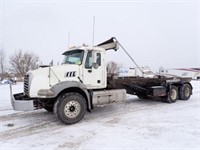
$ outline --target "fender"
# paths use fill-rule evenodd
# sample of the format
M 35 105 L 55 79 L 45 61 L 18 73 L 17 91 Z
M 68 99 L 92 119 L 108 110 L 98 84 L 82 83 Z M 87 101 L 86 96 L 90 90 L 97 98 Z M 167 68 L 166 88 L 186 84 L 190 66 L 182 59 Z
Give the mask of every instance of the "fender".
M 52 86 L 50 90 L 54 91 L 55 96 L 57 97 L 62 91 L 67 89 L 70 88 L 78 88 L 84 92 L 87 98 L 86 100 L 88 105 L 88 109 L 91 110 L 91 104 L 90 95 L 85 85 L 82 83 L 75 81 L 66 81 L 58 83 L 53 86 Z

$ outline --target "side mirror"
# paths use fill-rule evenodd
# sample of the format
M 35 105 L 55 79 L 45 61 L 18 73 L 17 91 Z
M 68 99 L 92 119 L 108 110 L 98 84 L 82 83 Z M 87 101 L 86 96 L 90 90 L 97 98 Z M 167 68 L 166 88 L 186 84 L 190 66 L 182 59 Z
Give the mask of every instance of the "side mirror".
M 93 63 L 93 65 L 91 65 L 95 68 L 93 69 L 98 69 L 99 66 L 98 63 Z
M 97 62 L 97 52 L 95 51 L 93 51 L 93 61 L 92 65 L 94 69 L 97 69 L 99 66 Z

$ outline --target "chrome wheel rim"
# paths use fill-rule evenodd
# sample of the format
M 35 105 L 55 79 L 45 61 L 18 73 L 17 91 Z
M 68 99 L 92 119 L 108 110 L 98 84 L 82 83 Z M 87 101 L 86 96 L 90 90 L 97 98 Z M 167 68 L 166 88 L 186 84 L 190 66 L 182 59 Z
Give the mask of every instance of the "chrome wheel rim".
M 81 110 L 81 106 L 80 105 L 77 101 L 72 100 L 70 101 L 66 104 L 64 108 L 64 112 L 66 116 L 66 117 L 70 118 L 74 118 L 78 116 Z

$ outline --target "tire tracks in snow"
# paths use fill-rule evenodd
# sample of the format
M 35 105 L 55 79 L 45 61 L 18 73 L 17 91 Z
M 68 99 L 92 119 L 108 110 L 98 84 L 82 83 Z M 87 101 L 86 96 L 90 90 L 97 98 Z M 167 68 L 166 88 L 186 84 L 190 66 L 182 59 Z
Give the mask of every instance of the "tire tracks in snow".
M 87 113 L 83 120 L 83 121 L 88 122 L 93 121 L 91 122 L 95 121 L 103 123 L 106 123 L 101 121 L 107 119 L 110 119 L 105 122 L 108 123 L 114 123 L 112 124 L 119 122 L 121 117 L 122 118 L 125 115 L 129 113 L 141 111 L 141 110 L 154 109 L 155 107 L 156 106 L 160 108 L 162 102 L 158 102 L 154 101 L 149 102 L 149 100 L 145 100 L 137 101 L 127 100 L 129 101 L 123 102 L 115 103 L 115 105 L 109 104 L 111 105 L 103 106 L 102 108 L 98 108 L 94 109 L 92 113 L 91 114 Z M 147 105 L 145 103 L 151 103 Z M 114 119 L 116 121 L 113 121 L 113 117 Z M 117 118 L 117 122 L 116 120 Z
M 3 130 L 0 133 L 1 141 L 9 140 L 21 137 L 32 135 L 39 133 L 42 133 L 47 131 L 51 131 L 55 129 L 55 128 L 59 128 L 59 123 L 56 117 L 51 113 L 44 111 L 40 110 L 42 111 L 34 112 L 19 112 L 11 114 L 0 116 L 0 120 L 1 124 L 0 124 Z M 6 125 L 11 125 L 9 124 L 13 125 L 14 126 L 10 127 Z
M 135 101 L 129 100 L 124 103 L 124 102 L 117 103 L 114 105 L 109 105 L 102 108 L 96 108 L 91 114 L 87 114 L 84 118 L 83 121 L 90 122 L 92 119 L 92 121 L 97 120 L 102 123 L 102 119 L 108 118 L 112 119 L 110 121 L 106 121 L 108 122 L 112 121 L 113 118 L 117 117 L 118 119 L 124 116 L 127 114 L 135 112 L 136 113 L 138 113 L 140 111 L 153 110 L 158 109 L 162 110 L 162 109 L 167 107 L 173 109 L 187 107 L 194 104 L 194 103 L 198 103 L 197 101 L 193 101 L 189 103 L 188 102 L 190 101 L 182 101 L 181 103 L 181 100 L 171 104 L 159 101 L 143 100 Z
M 22 119 L 26 118 L 35 117 L 42 114 L 42 116 L 47 116 L 51 114 L 49 113 L 44 111 L 40 111 L 36 112 L 37 111 L 32 111 L 30 112 L 19 112 L 6 115 L 4 115 L 0 116 L 0 122 L 5 121 L 9 121 L 15 119 Z
M 65 149 L 79 149 L 81 145 L 87 141 L 87 142 L 91 139 L 92 139 L 96 136 L 96 132 L 93 130 L 91 131 L 90 131 L 85 134 L 81 136 L 75 137 L 77 138 L 68 139 L 68 141 L 61 144 L 56 148 L 56 150 Z
M 43 133 L 54 130 L 60 128 L 60 125 L 58 123 L 56 118 L 53 120 L 47 121 L 47 120 L 43 122 L 38 124 L 22 126 L 17 128 L 8 130 L 1 133 L 0 132 L 1 141 L 3 142 L 5 141 L 14 139 L 23 137 L 28 136 L 33 136 L 35 134 Z

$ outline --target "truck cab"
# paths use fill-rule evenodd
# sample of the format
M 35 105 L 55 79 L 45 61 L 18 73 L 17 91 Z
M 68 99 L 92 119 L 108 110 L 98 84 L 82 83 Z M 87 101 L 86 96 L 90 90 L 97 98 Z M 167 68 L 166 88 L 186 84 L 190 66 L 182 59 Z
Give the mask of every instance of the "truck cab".
M 73 77 L 78 79 L 85 84 L 86 88 L 89 89 L 101 89 L 106 87 L 106 81 L 107 75 L 106 70 L 105 49 L 98 47 L 93 47 L 84 46 L 80 47 L 76 47 L 72 48 L 67 51 L 63 53 L 64 57 L 64 62 L 63 60 L 62 66 L 68 67 L 72 69 L 73 71 L 66 72 L 64 77 L 63 80 L 67 80 L 68 76 L 72 78 L 69 80 L 73 80 Z M 71 66 L 74 66 L 72 65 L 76 65 L 78 66 L 78 70 L 74 69 L 74 71 Z

